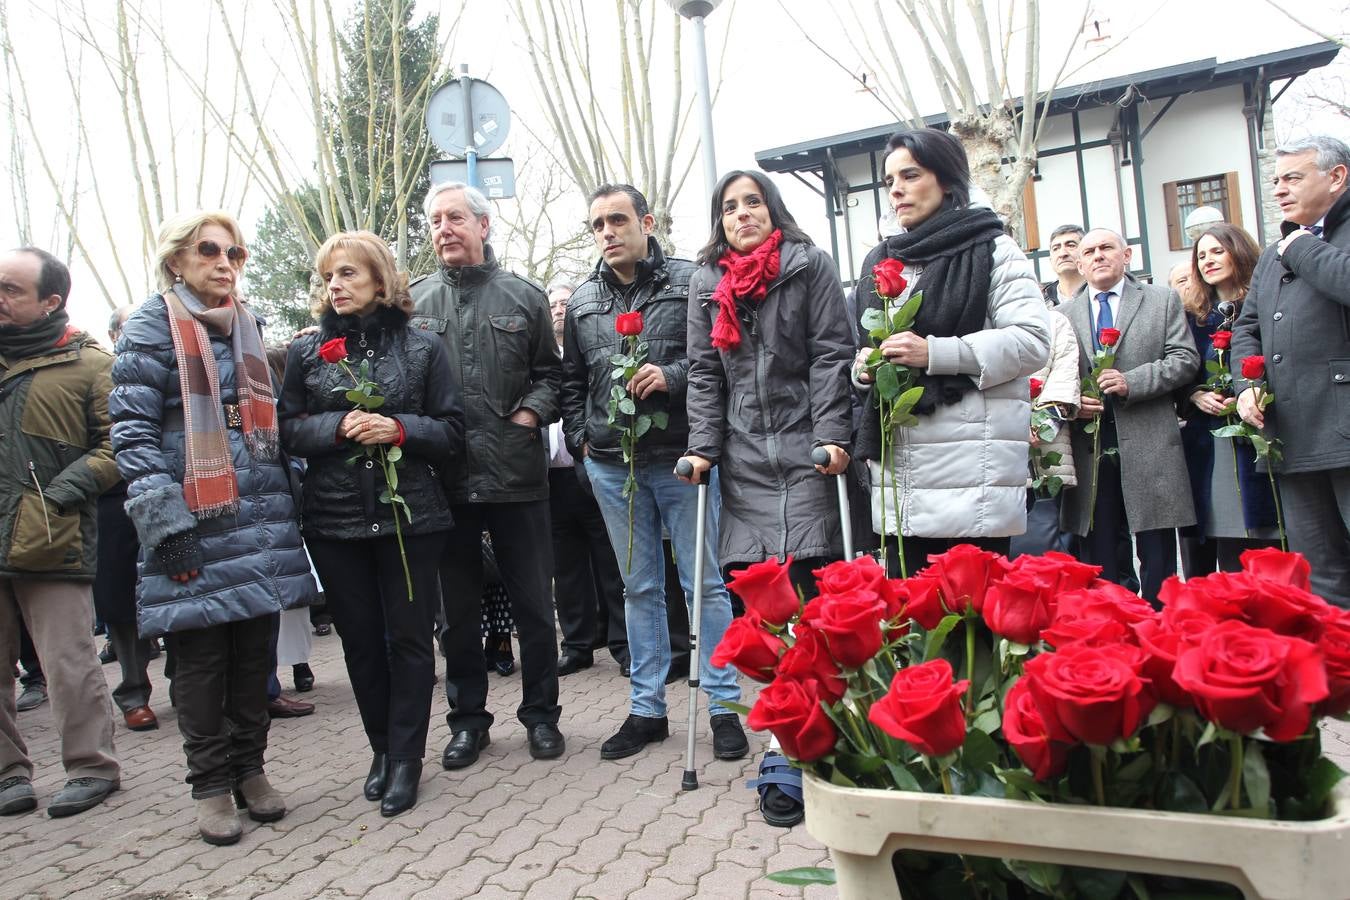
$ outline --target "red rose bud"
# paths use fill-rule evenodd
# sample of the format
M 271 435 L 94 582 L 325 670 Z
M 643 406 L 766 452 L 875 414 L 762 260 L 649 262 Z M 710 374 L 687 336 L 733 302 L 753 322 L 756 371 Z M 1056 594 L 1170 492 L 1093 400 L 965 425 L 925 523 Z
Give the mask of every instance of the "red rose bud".
M 1286 552 L 1273 548 L 1248 549 L 1240 555 L 1241 566 L 1244 571 L 1257 577 L 1288 584 L 1306 591 L 1310 591 L 1310 564 L 1302 554 L 1294 552 Z
M 1044 781 L 1062 774 L 1067 766 L 1069 745 L 1051 739 L 1043 719 L 1030 692 L 1027 679 L 1019 679 L 1007 693 L 1002 721 L 1003 734 L 1012 748 L 1037 781 Z
M 904 290 L 907 284 L 906 280 L 901 274 L 904 269 L 904 264 L 900 259 L 888 258 L 879 263 L 874 267 L 872 272 L 877 293 L 881 296 L 891 298 L 898 297 Z
M 1244 379 L 1251 381 L 1261 379 L 1265 373 L 1265 363 L 1264 356 L 1248 356 L 1241 360 L 1241 374 Z
M 643 329 L 643 319 L 641 310 L 618 314 L 615 323 L 615 329 L 619 335 L 628 337 L 640 335 Z
M 802 612 L 801 622 L 812 626 L 825 638 L 831 655 L 840 666 L 846 668 L 858 668 L 878 653 L 883 643 L 881 624 L 886 615 L 886 605 L 874 591 L 854 590 L 839 594 L 822 594 L 812 600 Z
M 748 609 L 744 615 L 736 618 L 729 624 L 711 657 L 711 664 L 716 667 L 723 667 L 730 664 L 752 679 L 763 682 L 770 682 L 774 677 L 774 670 L 785 646 L 781 639 L 763 629 L 763 620 L 756 611 Z
M 943 604 L 948 612 L 960 614 L 969 606 L 979 613 L 983 609 L 985 593 L 991 583 L 1007 571 L 1008 563 L 1004 557 L 969 544 L 958 544 L 942 554 L 931 554 L 928 559 L 930 564 L 926 571 L 938 576 Z
M 1313 707 L 1330 697 L 1326 665 L 1317 647 L 1301 639 L 1284 636 L 1231 619 L 1214 626 L 1202 640 L 1179 655 L 1173 677 L 1178 686 L 1192 695 L 1201 713 L 1219 726 L 1245 735 L 1260 728 L 1271 741 L 1288 742 L 1306 733 L 1312 720 Z
M 330 339 L 319 347 L 318 354 L 323 361 L 330 364 L 336 364 L 344 361 L 348 354 L 345 337 Z
M 1040 396 L 1044 386 L 1044 380 L 1036 378 L 1030 378 L 1030 398 L 1034 400 Z
M 1221 330 L 1214 333 L 1212 337 L 1212 345 L 1215 350 L 1226 350 L 1230 348 L 1232 335 L 1232 331 Z
M 944 659 L 938 658 L 922 665 L 906 667 L 896 672 L 887 695 L 872 706 L 868 715 L 870 721 L 892 737 L 910 744 L 925 756 L 942 756 L 952 753 L 964 743 L 967 729 L 960 699 L 969 688 L 969 681 L 963 680 L 954 683 L 951 665 Z
M 1116 345 L 1120 336 L 1120 330 L 1113 328 L 1104 328 L 1100 331 L 1099 338 L 1099 343 L 1104 347 L 1111 347 Z
M 800 762 L 813 761 L 831 752 L 837 740 L 837 730 L 820 703 L 823 697 L 815 680 L 799 681 L 780 677 L 762 691 L 746 718 L 746 725 L 754 731 L 770 730 L 778 740 L 786 756 Z
M 776 672 L 777 678 L 799 681 L 815 680 L 822 698 L 830 702 L 838 701 L 844 694 L 847 684 L 838 665 L 830 655 L 825 638 L 811 626 L 799 625 L 795 630 L 795 644 L 784 653 L 778 664 Z
M 788 576 L 789 567 L 792 561 L 790 555 L 784 564 L 772 558 L 740 570 L 730 571 L 731 579 L 727 585 L 744 603 L 747 609 L 756 611 L 765 621 L 780 626 L 798 613 L 801 607 L 799 597 Z

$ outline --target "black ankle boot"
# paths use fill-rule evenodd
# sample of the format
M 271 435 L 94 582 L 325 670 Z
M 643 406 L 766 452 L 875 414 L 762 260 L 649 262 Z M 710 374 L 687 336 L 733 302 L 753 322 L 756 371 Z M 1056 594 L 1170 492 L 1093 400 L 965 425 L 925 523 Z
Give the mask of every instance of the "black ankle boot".
M 422 768 L 422 760 L 394 760 L 389 763 L 389 774 L 380 808 L 381 816 L 392 817 L 410 809 L 416 804 L 418 787 Z
M 363 791 L 365 798 L 370 801 L 379 801 L 383 797 L 388 780 L 390 765 L 386 752 L 375 752 L 373 758 Z

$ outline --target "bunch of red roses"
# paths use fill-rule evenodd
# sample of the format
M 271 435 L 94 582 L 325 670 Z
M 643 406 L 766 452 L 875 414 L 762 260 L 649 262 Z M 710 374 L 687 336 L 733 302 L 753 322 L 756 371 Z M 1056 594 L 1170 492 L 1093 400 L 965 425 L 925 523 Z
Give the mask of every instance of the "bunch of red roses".
M 787 578 L 787 565 L 771 560 L 734 573 L 730 584 L 748 610 L 729 627 L 712 660 L 766 683 L 746 720 L 753 729 L 773 731 L 790 759 L 837 784 L 1192 811 L 1232 811 L 1264 817 L 1303 818 L 1320 816 L 1340 771 L 1321 756 L 1316 719 L 1350 711 L 1350 615 L 1309 592 L 1309 566 L 1302 556 L 1269 549 L 1243 553 L 1243 571 L 1166 583 L 1158 611 L 1136 595 L 1098 577 L 1100 570 L 1059 552 L 1015 561 L 965 544 L 929 558 L 929 566 L 907 580 L 890 579 L 870 556 L 815 570 L 820 594 L 803 606 Z

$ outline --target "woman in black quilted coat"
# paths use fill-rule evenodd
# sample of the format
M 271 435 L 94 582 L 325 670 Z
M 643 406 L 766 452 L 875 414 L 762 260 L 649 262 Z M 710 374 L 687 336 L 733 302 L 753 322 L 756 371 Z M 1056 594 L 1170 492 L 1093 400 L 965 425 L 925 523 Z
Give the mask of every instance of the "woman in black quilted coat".
M 315 306 L 320 331 L 299 338 L 290 347 L 280 408 L 283 443 L 291 454 L 307 459 L 301 526 L 343 645 L 349 677 L 374 756 L 363 794 L 390 817 L 415 805 L 426 741 L 434 682 L 433 619 L 440 596 L 437 568 L 452 521 L 442 484 L 442 474 L 462 452 L 464 426 L 458 388 L 441 341 L 407 326 L 411 300 L 388 246 L 377 235 L 365 231 L 336 234 L 320 248 L 315 265 L 327 289 Z M 383 404 L 363 411 L 346 396 L 361 376 L 363 362 Z M 381 455 L 398 457 L 396 490 L 388 485 Z M 390 496 L 401 496 L 407 513 L 398 512 Z
M 241 838 L 234 802 L 247 807 L 253 820 L 274 821 L 285 815 L 285 800 L 262 773 L 268 736 L 267 681 L 271 669 L 269 649 L 281 610 L 310 605 L 318 591 L 304 553 L 287 471 L 279 453 L 275 397 L 258 320 L 238 294 L 237 281 L 248 255 L 237 222 L 226 213 L 196 212 L 173 217 L 162 225 L 157 247 L 159 289 L 128 318 L 118 342 L 109 407 L 117 466 L 128 487 L 125 508 L 139 536 L 137 622 L 142 638 L 165 635 L 174 665 L 172 684 L 201 837 L 211 844 L 232 844 Z

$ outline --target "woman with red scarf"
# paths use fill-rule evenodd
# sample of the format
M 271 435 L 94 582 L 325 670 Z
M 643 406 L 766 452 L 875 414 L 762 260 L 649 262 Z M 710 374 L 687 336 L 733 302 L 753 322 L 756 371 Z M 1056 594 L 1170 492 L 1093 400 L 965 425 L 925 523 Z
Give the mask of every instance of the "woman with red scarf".
M 821 475 L 838 475 L 847 469 L 852 425 L 848 369 L 854 350 L 850 314 L 833 259 L 813 244 L 787 210 L 776 187 L 763 172 L 732 171 L 721 178 L 712 196 L 711 238 L 697 258 L 701 267 L 691 280 L 687 350 L 690 362 L 687 403 L 690 430 L 688 459 L 698 480 L 716 464 L 720 483 L 720 561 L 725 570 L 769 559 L 792 560 L 791 579 L 810 596 L 816 592 L 810 570 L 842 555 L 841 526 L 833 481 Z M 828 466 L 812 466 L 812 451 L 821 446 L 830 453 Z

